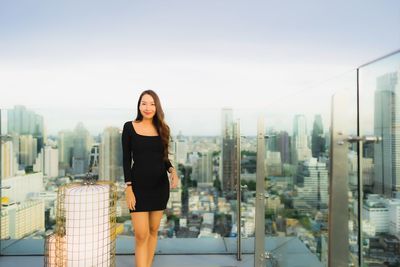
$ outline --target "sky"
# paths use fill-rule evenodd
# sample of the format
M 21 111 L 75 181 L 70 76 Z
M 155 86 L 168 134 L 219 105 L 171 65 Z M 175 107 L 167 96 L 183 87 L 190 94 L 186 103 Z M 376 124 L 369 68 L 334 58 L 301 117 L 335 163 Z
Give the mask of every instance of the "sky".
M 400 1 L 392 0 L 318 1 L 314 0 L 294 1 L 235 1 L 153 1 L 0 1 L 0 108 L 9 108 L 19 103 L 32 110 L 41 110 L 48 121 L 49 133 L 68 126 L 64 121 L 74 121 L 73 110 L 82 110 L 77 119 L 84 117 L 86 121 L 105 117 L 112 110 L 119 110 L 111 121 L 118 125 L 135 117 L 137 98 L 144 89 L 153 89 L 158 93 L 174 132 L 209 134 L 220 133 L 220 109 L 231 106 L 243 123 L 245 133 L 254 133 L 256 113 L 268 117 L 267 124 L 275 127 L 291 128 L 293 114 L 304 113 L 312 120 L 313 115 L 319 113 L 328 121 L 331 96 L 336 90 L 352 90 L 354 86 L 354 69 L 361 65 L 400 48 Z M 87 115 L 85 109 L 97 110 L 96 115 Z M 210 127 L 203 127 L 209 121 Z M 94 126 L 93 131 L 101 131 Z

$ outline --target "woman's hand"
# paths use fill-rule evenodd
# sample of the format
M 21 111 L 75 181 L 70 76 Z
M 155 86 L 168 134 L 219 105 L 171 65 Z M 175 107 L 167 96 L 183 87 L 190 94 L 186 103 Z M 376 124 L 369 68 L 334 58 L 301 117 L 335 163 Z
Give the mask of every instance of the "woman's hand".
M 170 187 L 172 188 L 176 188 L 178 186 L 178 182 L 179 178 L 174 168 L 172 168 L 172 171 L 170 175 L 171 182 L 170 183 Z
M 132 188 L 133 187 L 129 186 L 125 189 L 125 193 L 127 205 L 130 210 L 135 210 L 136 201 L 135 196 L 132 190 Z

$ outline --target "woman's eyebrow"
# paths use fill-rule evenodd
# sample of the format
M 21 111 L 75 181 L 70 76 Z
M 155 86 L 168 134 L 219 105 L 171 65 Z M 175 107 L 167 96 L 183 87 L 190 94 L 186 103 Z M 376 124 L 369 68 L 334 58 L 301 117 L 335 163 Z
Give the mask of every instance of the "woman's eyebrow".
M 143 103 L 148 103 L 145 101 L 140 101 Z M 152 103 L 156 103 L 153 101 L 149 102 Z

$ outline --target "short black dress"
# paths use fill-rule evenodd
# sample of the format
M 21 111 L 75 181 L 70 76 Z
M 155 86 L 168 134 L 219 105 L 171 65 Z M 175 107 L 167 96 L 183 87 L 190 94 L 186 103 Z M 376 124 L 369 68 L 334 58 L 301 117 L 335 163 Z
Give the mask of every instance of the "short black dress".
M 127 121 L 124 125 L 122 133 L 123 169 L 125 182 L 131 181 L 133 190 L 136 200 L 135 210 L 128 210 L 131 212 L 165 210 L 169 197 L 170 190 L 167 170 L 172 166 L 170 160 L 163 160 L 164 148 L 160 136 L 148 136 L 137 134 L 134 129 L 132 121 Z

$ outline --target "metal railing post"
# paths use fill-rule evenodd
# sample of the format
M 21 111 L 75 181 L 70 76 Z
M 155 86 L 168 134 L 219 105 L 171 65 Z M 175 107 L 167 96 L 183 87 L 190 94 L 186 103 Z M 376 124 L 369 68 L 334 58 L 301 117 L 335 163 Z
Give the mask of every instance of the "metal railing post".
M 236 190 L 237 196 L 237 260 L 241 261 L 242 259 L 242 255 L 241 240 L 242 236 L 241 231 L 241 174 L 241 149 L 240 145 L 241 141 L 240 126 L 240 122 L 238 119 L 236 125 L 236 131 L 235 131 L 237 135 L 236 142 L 237 167 L 236 165 L 237 171 Z
M 265 213 L 265 179 L 266 175 L 265 156 L 265 131 L 264 120 L 261 116 L 258 120 L 257 129 L 257 148 L 256 189 L 255 219 L 255 242 L 254 267 L 265 267 Z

